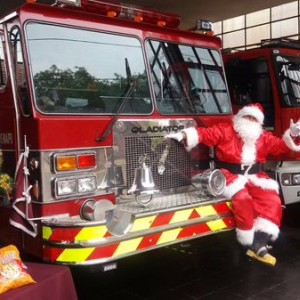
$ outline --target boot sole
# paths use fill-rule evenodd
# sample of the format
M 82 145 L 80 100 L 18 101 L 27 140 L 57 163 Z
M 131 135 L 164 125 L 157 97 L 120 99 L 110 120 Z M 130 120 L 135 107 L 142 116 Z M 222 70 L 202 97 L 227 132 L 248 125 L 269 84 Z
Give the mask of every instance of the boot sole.
M 249 249 L 248 249 L 246 253 L 246 255 L 263 263 L 270 266 L 275 266 L 276 262 L 276 258 L 269 254 L 268 253 L 263 256 L 260 256 L 258 255 L 253 251 Z

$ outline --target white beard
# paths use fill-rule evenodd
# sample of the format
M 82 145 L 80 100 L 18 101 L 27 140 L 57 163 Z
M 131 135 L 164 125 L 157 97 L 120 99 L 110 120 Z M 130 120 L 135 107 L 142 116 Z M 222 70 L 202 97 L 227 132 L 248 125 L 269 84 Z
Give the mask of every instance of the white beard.
M 263 130 L 262 126 L 257 122 L 250 121 L 242 117 L 236 117 L 236 115 L 233 119 L 234 125 L 234 129 L 243 140 L 245 142 L 251 142 L 251 140 L 254 144 L 260 136 L 262 134 Z
M 250 121 L 244 118 L 240 117 L 234 116 L 233 120 L 234 126 L 234 128 L 237 133 L 242 139 L 244 143 L 242 150 L 241 157 L 242 161 L 240 162 L 243 164 L 254 164 L 256 161 L 256 143 L 258 139 L 261 135 L 263 131 L 262 125 L 257 122 Z

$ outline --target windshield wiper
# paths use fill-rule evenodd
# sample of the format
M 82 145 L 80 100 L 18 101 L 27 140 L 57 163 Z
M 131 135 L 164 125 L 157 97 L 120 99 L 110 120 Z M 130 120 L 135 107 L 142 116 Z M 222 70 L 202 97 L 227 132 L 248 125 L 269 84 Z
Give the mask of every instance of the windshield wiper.
M 127 103 L 127 101 L 131 96 L 137 84 L 138 80 L 136 77 L 136 79 L 132 79 L 129 63 L 127 58 L 125 58 L 126 73 L 128 82 L 128 84 L 125 90 L 126 91 L 125 95 L 120 98 L 120 101 L 117 108 L 116 107 L 116 112 L 108 127 L 106 129 L 104 133 L 101 137 L 96 137 L 96 142 L 103 142 L 111 132 L 112 128 L 123 109 Z

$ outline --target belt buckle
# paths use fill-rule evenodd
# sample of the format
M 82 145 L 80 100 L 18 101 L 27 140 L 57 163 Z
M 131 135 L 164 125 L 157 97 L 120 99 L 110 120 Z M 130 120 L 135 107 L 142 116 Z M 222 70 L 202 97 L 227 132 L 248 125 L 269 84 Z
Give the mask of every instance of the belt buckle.
M 253 164 L 248 164 L 250 165 L 245 164 L 241 164 L 241 169 L 243 172 L 246 166 L 247 168 L 244 173 L 243 175 L 247 176 L 249 171 L 250 171 L 253 166 Z

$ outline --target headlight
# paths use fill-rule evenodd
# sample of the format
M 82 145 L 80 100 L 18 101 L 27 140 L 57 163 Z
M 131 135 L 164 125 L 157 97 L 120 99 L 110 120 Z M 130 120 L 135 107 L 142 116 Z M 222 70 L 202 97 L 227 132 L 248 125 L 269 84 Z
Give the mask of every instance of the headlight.
M 281 176 L 281 181 L 283 185 L 288 185 L 292 186 L 293 185 L 300 185 L 300 174 L 298 173 L 283 173 Z
M 77 190 L 77 184 L 75 179 L 70 179 L 72 180 L 60 180 L 56 181 L 56 191 L 58 196 L 61 196 L 75 194 Z
M 292 174 L 292 181 L 293 185 L 300 185 L 300 174 Z
M 96 181 L 96 177 L 94 176 L 88 176 L 90 177 L 74 178 L 70 178 L 56 179 L 55 182 L 55 193 L 57 197 L 76 195 L 85 194 L 90 193 L 95 191 L 97 186 Z
M 78 179 L 78 192 L 80 193 L 84 193 L 91 192 L 96 190 L 96 181 L 95 177 L 91 177 L 87 178 L 84 178 Z

